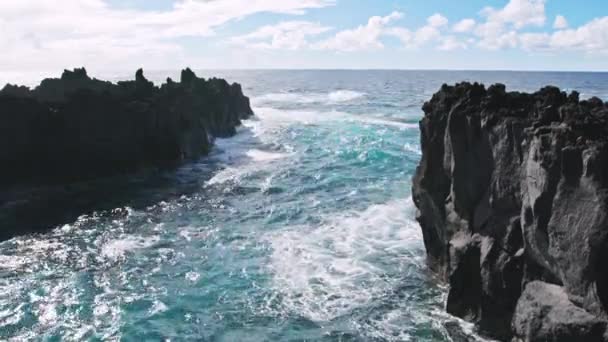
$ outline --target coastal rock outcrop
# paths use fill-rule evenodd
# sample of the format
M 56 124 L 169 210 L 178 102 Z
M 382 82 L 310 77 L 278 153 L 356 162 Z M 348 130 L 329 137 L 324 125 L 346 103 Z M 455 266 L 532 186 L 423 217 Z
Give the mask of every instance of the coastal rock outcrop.
M 240 122 L 253 114 L 250 105 L 239 84 L 230 84 L 221 79 L 200 79 L 190 69 L 182 70 L 180 82 L 169 80 L 159 87 L 146 79 L 141 69 L 136 72 L 135 80 L 113 83 L 90 78 L 84 68 L 64 72 L 60 79 L 45 79 L 34 89 L 7 84 L 0 92 L 0 161 L 3 166 L 0 170 L 0 185 L 4 187 L 17 184 L 52 184 L 123 174 L 145 168 L 173 165 L 207 153 L 215 137 L 232 136 Z
M 413 182 L 413 197 L 418 210 L 417 218 L 422 228 L 429 266 L 450 284 L 447 312 L 477 323 L 482 332 L 504 341 L 606 341 L 608 312 L 608 162 L 608 104 L 597 98 L 580 101 L 578 92 L 567 94 L 554 87 L 546 87 L 533 94 L 506 91 L 505 86 L 499 84 L 486 88 L 481 84 L 462 83 L 454 86 L 444 85 L 423 108 L 425 115 L 420 124 L 423 155 Z

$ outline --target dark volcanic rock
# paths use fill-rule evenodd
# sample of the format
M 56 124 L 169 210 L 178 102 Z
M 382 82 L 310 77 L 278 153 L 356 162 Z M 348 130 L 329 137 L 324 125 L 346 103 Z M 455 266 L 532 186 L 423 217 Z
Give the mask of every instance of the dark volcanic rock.
M 549 284 L 539 281 L 535 281 L 528 284 L 518 303 L 513 321 L 513 326 L 515 334 L 515 341 L 571 341 L 602 342 L 604 333 L 606 329 L 606 322 L 599 319 L 571 302 L 563 287 Z
M 230 84 L 220 79 L 200 79 L 189 69 L 183 70 L 180 82 L 170 81 L 158 87 L 144 77 L 142 70 L 137 71 L 135 80 L 115 84 L 90 78 L 84 68 L 64 72 L 60 79 L 44 79 L 35 90 L 9 85 L 0 91 L 0 161 L 3 166 L 0 170 L 1 187 L 17 184 L 38 184 L 59 183 L 89 179 L 135 171 L 143 168 L 169 166 L 208 153 L 214 138 L 231 136 L 242 119 L 252 116 L 248 98 L 243 95 L 240 84 Z
M 575 340 L 585 340 L 587 330 L 597 334 L 597 321 L 606 321 L 608 306 L 608 190 L 608 105 L 596 98 L 581 102 L 576 91 L 569 95 L 554 87 L 546 87 L 533 94 L 506 92 L 504 85 L 494 85 L 487 89 L 479 84 L 462 83 L 455 86 L 444 85 L 423 108 L 425 115 L 420 124 L 423 155 L 413 183 L 413 195 L 422 229 L 430 267 L 451 283 L 447 309 L 450 313 L 478 323 L 481 330 L 497 338 L 508 340 L 515 329 L 520 339 L 528 341 L 560 341 L 564 340 L 541 337 L 562 335 L 528 335 L 517 322 L 533 320 L 538 332 L 554 331 L 559 324 L 554 317 L 547 319 L 545 309 L 525 309 L 532 301 L 519 298 L 529 282 L 540 281 L 559 286 L 569 299 L 569 303 L 549 304 L 551 310 L 574 306 L 594 317 L 585 328 L 569 330 Z M 550 287 L 536 286 L 528 288 L 528 293 L 541 292 Z M 516 317 L 510 325 L 519 299 L 518 314 L 525 313 L 526 317 Z M 556 294 L 546 293 L 547 298 L 555 298 Z

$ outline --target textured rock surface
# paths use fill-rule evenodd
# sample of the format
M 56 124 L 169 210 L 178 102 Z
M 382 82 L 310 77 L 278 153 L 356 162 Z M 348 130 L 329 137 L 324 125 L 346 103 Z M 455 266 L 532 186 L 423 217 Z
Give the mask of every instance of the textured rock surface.
M 231 136 L 242 119 L 252 115 L 248 98 L 243 95 L 240 85 L 217 79 L 206 80 L 199 78 L 189 69 L 182 71 L 180 83 L 171 80 L 159 87 L 146 80 L 141 69 L 137 71 L 135 80 L 115 84 L 90 78 L 83 68 L 64 72 L 60 79 L 44 79 L 36 89 L 7 85 L 0 92 L 0 161 L 3 166 L 0 170 L 0 183 L 4 186 L 18 184 L 60 183 L 130 172 L 143 168 L 170 165 L 205 154 L 209 149 L 215 137 Z
M 513 325 L 515 336 L 515 341 L 575 341 L 598 342 L 603 341 L 603 335 L 606 329 L 606 322 L 599 319 L 571 302 L 563 287 L 538 281 L 534 281 L 527 285 L 518 303 L 513 321 Z
M 525 320 L 539 324 L 538 331 L 552 331 L 565 316 L 546 317 L 545 309 L 531 309 L 530 293 L 543 292 L 547 287 L 538 286 L 528 287 L 528 300 L 520 298 L 527 284 L 536 281 L 557 285 L 567 297 L 567 302 L 547 306 L 558 313 L 563 308 L 577 308 L 594 318 L 588 322 L 605 321 L 608 307 L 608 163 L 608 105 L 596 98 L 580 101 L 576 91 L 569 95 L 554 87 L 546 87 L 533 94 L 506 92 L 504 85 L 494 85 L 487 89 L 479 84 L 462 83 L 455 86 L 444 85 L 423 108 L 425 115 L 420 124 L 423 155 L 413 183 L 413 195 L 422 229 L 430 267 L 450 283 L 447 309 L 450 313 L 478 323 L 481 331 L 503 340 L 509 340 L 517 329 L 519 339 L 530 341 L 563 341 L 534 335 L 526 336 L 519 323 Z M 555 293 L 546 293 L 547 298 L 555 298 Z M 511 324 L 516 305 L 518 314 Z M 597 325 L 585 327 L 596 331 Z

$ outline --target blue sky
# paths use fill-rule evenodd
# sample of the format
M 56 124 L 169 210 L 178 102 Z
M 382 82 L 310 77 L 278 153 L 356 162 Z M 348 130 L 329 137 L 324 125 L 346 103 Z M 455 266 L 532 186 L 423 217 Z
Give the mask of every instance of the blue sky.
M 489 1 L 405 0 L 63 0 L 59 3 L 51 0 L 3 0 L 0 4 L 0 47 L 4 52 L 0 58 L 0 73 L 27 71 L 49 71 L 83 65 L 95 70 L 129 69 L 141 66 L 147 69 L 174 69 L 189 65 L 195 68 L 280 68 L 419 69 L 608 70 L 608 3 L 604 0 L 567 1 L 559 0 L 493 0 Z

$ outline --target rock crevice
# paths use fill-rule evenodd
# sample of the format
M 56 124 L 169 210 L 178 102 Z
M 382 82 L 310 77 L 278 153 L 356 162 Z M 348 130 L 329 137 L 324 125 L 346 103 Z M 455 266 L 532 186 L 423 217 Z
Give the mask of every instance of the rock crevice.
M 502 340 L 547 341 L 567 341 L 574 337 L 590 341 L 603 341 L 608 307 L 608 154 L 608 105 L 597 98 L 581 101 L 577 92 L 567 94 L 554 87 L 546 87 L 533 94 L 507 92 L 503 84 L 486 88 L 479 84 L 461 83 L 454 86 L 444 85 L 423 108 L 425 115 L 420 124 L 421 134 L 422 158 L 413 181 L 413 197 L 418 210 L 417 218 L 422 228 L 429 266 L 450 284 L 447 306 L 449 312 L 477 323 L 481 331 Z M 538 310 L 533 309 L 532 294 L 540 292 L 551 300 Z M 563 310 L 577 314 L 570 321 L 566 315 L 551 313 Z M 521 322 L 528 322 L 525 330 Z

